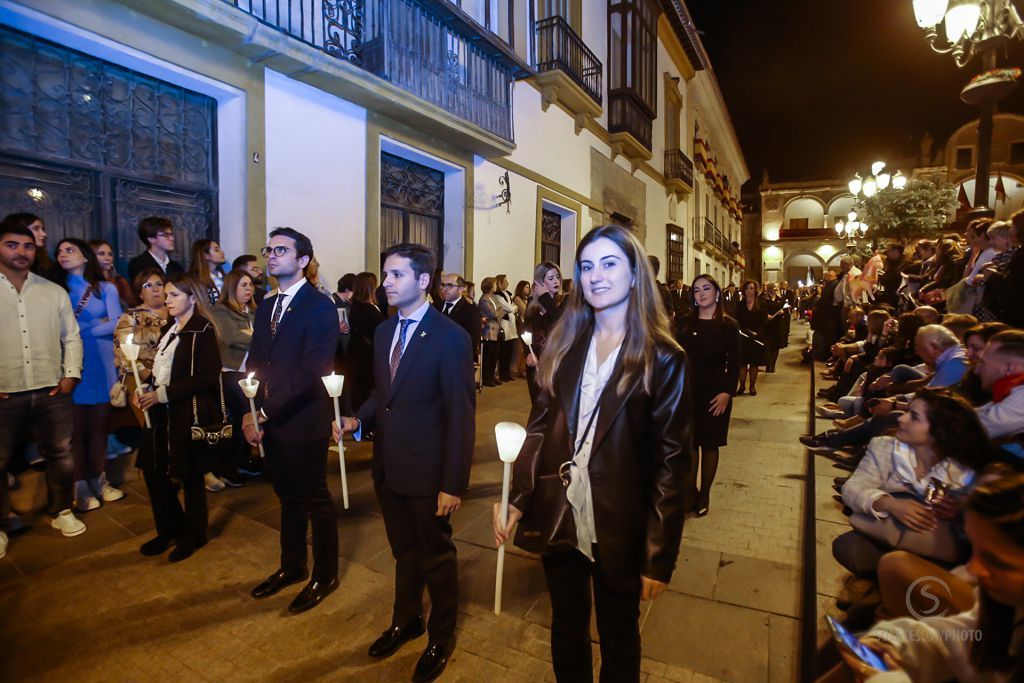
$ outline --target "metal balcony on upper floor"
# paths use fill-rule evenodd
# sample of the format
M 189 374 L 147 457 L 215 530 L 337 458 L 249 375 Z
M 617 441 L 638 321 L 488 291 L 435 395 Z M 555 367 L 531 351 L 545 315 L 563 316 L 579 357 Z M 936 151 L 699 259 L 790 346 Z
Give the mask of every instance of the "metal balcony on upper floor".
M 512 85 L 514 79 L 528 75 L 532 72 L 509 48 L 487 32 L 454 4 L 443 0 L 222 0 L 262 23 L 338 59 L 351 63 L 434 105 L 509 142 L 513 142 Z
M 664 172 L 667 189 L 674 192 L 678 195 L 686 195 L 692 192 L 694 166 L 692 161 L 685 153 L 678 149 L 669 149 L 665 151 Z

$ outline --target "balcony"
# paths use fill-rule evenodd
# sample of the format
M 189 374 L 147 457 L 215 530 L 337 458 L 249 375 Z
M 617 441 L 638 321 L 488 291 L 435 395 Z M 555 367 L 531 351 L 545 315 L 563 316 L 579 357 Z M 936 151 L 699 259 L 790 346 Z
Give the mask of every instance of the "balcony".
M 620 154 L 628 157 L 634 171 L 641 161 L 646 161 L 652 159 L 651 146 L 653 122 L 655 117 L 648 107 L 632 89 L 623 88 L 609 93 L 609 129 L 613 159 Z
M 535 65 L 538 72 L 534 78 L 542 93 L 542 106 L 545 112 L 551 104 L 559 103 L 571 112 L 576 120 L 576 134 L 580 132 L 586 119 L 600 116 L 602 109 L 602 84 L 603 68 L 601 63 L 563 17 L 555 15 L 536 22 Z
M 471 19 L 453 3 L 442 0 L 222 0 L 227 4 L 282 34 L 314 48 L 347 65 L 358 67 L 474 126 L 509 144 L 513 143 L 512 81 L 531 74 L 531 70 L 506 46 Z M 368 105 L 391 115 L 400 107 L 404 109 L 398 119 L 411 123 L 428 108 L 389 103 L 379 108 L 378 102 L 397 99 L 375 91 L 362 98 Z M 313 58 L 304 70 L 285 71 L 298 79 L 325 66 L 325 61 Z M 321 81 L 312 76 L 308 80 L 320 87 Z M 419 121 L 419 128 L 438 128 Z M 264 54 L 260 61 L 274 60 Z M 352 97 L 360 105 L 360 97 Z M 483 149 L 492 153 L 497 149 Z
M 667 190 L 674 193 L 681 199 L 687 196 L 692 192 L 693 184 L 693 174 L 694 168 L 692 160 L 679 149 L 670 149 L 665 152 L 664 174 Z
M 743 260 L 741 249 L 733 245 L 726 235 L 716 228 L 710 219 L 696 216 L 693 220 L 695 245 L 721 260 L 739 263 Z

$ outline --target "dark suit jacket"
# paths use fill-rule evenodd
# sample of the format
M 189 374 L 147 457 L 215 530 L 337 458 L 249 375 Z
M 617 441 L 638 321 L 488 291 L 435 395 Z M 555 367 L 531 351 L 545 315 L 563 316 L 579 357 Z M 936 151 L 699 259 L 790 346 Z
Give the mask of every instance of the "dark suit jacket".
M 615 391 L 623 370 L 621 358 L 600 401 L 589 466 L 596 531 L 602 564 L 609 579 L 628 590 L 636 590 L 639 574 L 668 583 L 676 564 L 687 506 L 686 491 L 691 479 L 693 412 L 686 370 L 686 354 L 681 350 L 658 345 L 654 351 L 655 369 L 650 392 L 645 390 L 642 377 L 636 378 L 622 396 Z M 553 394 L 540 390 L 529 419 L 527 438 L 515 463 L 510 502 L 524 513 L 520 534 L 532 527 L 540 531 L 540 538 L 549 538 L 549 530 L 536 528 L 552 517 L 544 512 L 557 506 L 565 491 L 557 477 L 560 465 L 572 456 L 577 436 L 580 383 L 592 334 L 583 334 L 564 357 L 555 378 Z M 565 548 L 541 548 L 540 552 L 556 552 Z M 571 533 L 575 547 L 575 528 Z
M 128 282 L 132 283 L 137 275 L 147 269 L 155 269 L 164 272 L 148 250 L 130 260 L 128 267 Z M 165 275 L 168 277 L 185 272 L 183 267 L 176 261 L 172 258 L 168 263 Z
M 475 382 L 468 334 L 457 324 L 430 306 L 408 341 L 393 384 L 390 375 L 390 352 L 399 317 L 395 315 L 377 328 L 374 343 L 374 368 L 376 387 L 368 399 L 356 412 L 363 430 L 374 431 L 372 474 L 377 487 L 385 482 L 395 494 L 407 496 L 436 496 L 440 491 L 459 497 L 467 490 L 475 437 Z
M 334 304 L 307 282 L 299 290 L 289 304 L 278 326 L 276 336 L 271 336 L 270 321 L 278 294 L 266 297 L 257 309 L 252 343 L 246 368 L 255 372 L 260 384 L 256 405 L 269 417 L 263 428 L 280 438 L 293 442 L 307 442 L 330 438 L 333 408 L 321 378 L 331 373 L 339 335 L 338 318 Z
M 469 334 L 473 351 L 473 357 L 476 361 L 480 346 L 481 338 L 481 315 L 477 306 L 461 296 L 452 309 L 448 317 L 461 326 Z M 437 310 L 443 313 L 445 302 L 442 300 L 434 304 Z

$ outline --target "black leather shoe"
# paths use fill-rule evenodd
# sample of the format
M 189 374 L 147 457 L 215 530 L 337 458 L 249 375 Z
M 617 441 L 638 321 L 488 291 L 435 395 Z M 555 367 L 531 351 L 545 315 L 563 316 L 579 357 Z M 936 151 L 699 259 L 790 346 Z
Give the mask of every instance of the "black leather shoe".
M 384 632 L 369 648 L 368 655 L 375 658 L 383 658 L 394 654 L 405 642 L 419 637 L 425 633 L 425 627 L 422 617 L 417 617 L 414 621 L 404 627 L 393 626 Z
M 251 596 L 258 599 L 268 597 L 274 595 L 286 586 L 305 581 L 308 577 L 308 571 L 304 569 L 299 573 L 293 574 L 289 574 L 278 568 L 277 571 L 256 587 L 251 592 Z
M 412 680 L 416 683 L 424 683 L 435 680 L 442 674 L 455 647 L 455 638 L 446 643 L 430 643 L 418 660 Z
M 191 557 L 196 551 L 207 543 L 206 538 L 199 541 L 185 541 L 178 539 L 175 543 L 175 548 L 169 553 L 168 558 L 169 562 L 176 563 Z
M 173 538 L 157 536 L 141 545 L 139 551 L 144 556 L 156 556 L 161 554 L 167 550 L 174 542 Z
M 326 597 L 337 589 L 339 585 L 338 577 L 334 577 L 329 582 L 325 583 L 315 580 L 310 581 L 295 598 L 289 606 L 289 611 L 293 613 L 302 613 L 315 607 L 321 603 Z

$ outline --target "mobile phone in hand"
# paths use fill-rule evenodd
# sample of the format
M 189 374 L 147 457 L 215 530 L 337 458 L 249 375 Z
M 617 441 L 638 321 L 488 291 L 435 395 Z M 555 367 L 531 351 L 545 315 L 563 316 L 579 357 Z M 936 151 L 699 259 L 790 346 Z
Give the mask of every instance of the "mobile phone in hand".
M 841 624 L 830 616 L 825 617 L 833 636 L 839 647 L 850 654 L 863 663 L 881 672 L 885 672 L 890 670 L 879 654 L 869 648 Z

